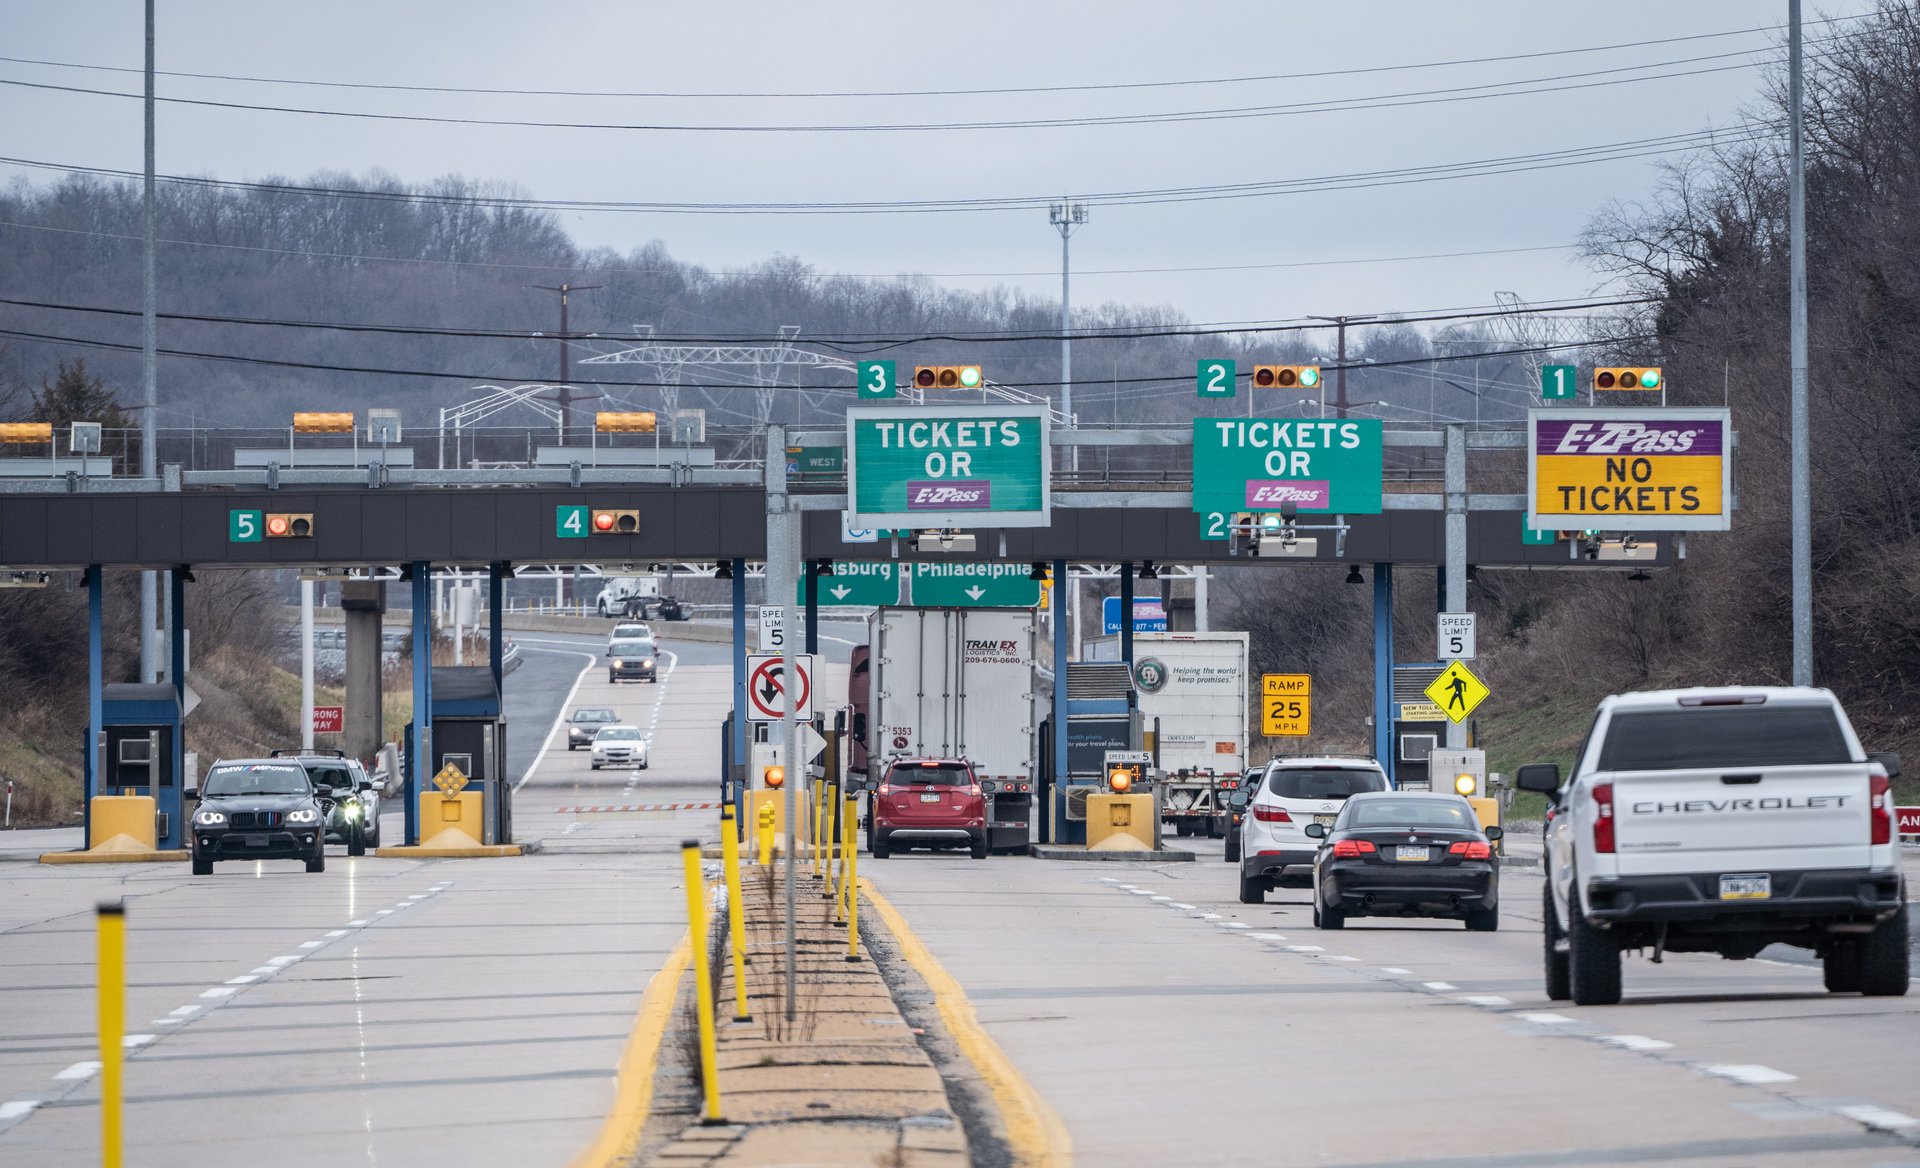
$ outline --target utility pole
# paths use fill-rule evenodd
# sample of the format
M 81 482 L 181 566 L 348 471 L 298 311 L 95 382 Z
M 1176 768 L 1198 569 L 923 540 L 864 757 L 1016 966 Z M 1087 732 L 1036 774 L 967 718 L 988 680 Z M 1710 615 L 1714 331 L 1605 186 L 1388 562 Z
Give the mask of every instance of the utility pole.
M 1354 316 L 1343 315 L 1334 317 L 1312 316 L 1307 318 L 1327 321 L 1335 324 L 1337 328 L 1336 405 L 1337 418 L 1347 419 L 1350 406 L 1380 404 L 1376 402 L 1350 402 L 1347 397 L 1346 382 L 1346 331 L 1349 322 L 1379 319 L 1376 315 Z M 1324 385 L 1322 394 L 1324 406 Z
M 141 444 L 141 477 L 149 480 L 157 477 L 156 442 L 157 382 L 156 230 L 155 87 L 155 0 L 145 0 L 144 114 L 142 375 L 143 401 Z M 140 575 L 140 680 L 144 683 L 156 682 L 161 661 L 160 642 L 155 630 L 158 605 L 158 579 L 156 571 L 146 570 Z
M 1064 195 L 1062 202 L 1050 205 L 1050 220 L 1062 237 L 1062 281 L 1061 326 L 1062 355 L 1061 374 L 1061 411 L 1066 416 L 1068 428 L 1073 428 L 1070 321 L 1070 286 L 1069 239 L 1074 230 L 1088 220 L 1089 209 L 1085 203 L 1069 201 Z M 1068 448 L 1069 470 L 1077 470 L 1078 450 L 1077 446 Z
M 1805 243 L 1805 169 L 1803 123 L 1803 62 L 1800 0 L 1788 0 L 1790 62 L 1791 152 L 1790 206 L 1791 513 L 1790 528 L 1791 555 L 1792 683 L 1797 686 L 1813 685 L 1810 483 L 1810 428 L 1808 370 L 1808 318 Z
M 535 289 L 555 291 L 560 294 L 560 376 L 555 397 L 539 399 L 555 401 L 560 407 L 559 444 L 565 446 L 570 422 L 572 403 L 576 400 L 590 400 L 603 395 L 582 395 L 576 398 L 570 385 L 569 352 L 570 339 L 568 315 L 569 295 L 570 291 L 580 291 L 603 288 L 599 285 L 563 285 L 556 286 L 532 285 Z

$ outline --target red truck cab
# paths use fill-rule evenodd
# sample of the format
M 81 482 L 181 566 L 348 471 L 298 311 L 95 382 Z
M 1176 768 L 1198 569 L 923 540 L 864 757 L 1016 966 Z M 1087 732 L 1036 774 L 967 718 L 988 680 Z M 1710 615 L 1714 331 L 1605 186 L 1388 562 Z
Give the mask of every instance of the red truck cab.
M 890 852 L 916 846 L 940 850 L 967 844 L 974 859 L 986 858 L 988 845 L 985 816 L 986 799 L 969 762 L 960 759 L 898 758 L 889 762 L 873 798 L 870 849 L 873 859 L 887 858 Z

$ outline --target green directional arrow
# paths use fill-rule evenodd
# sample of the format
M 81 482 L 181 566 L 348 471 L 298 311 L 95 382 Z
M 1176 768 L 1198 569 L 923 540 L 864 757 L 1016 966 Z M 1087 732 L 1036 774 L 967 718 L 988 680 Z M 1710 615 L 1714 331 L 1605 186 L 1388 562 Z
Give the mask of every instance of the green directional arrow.
M 923 563 L 912 564 L 912 603 L 917 606 L 986 607 L 1035 607 L 1040 601 L 1041 582 L 1029 579 L 1030 568 L 1024 564 L 980 563 Z
M 895 605 L 899 603 L 898 580 L 893 563 L 868 563 L 835 561 L 833 578 L 819 578 L 817 597 L 820 605 Z M 805 582 L 803 578 L 796 583 L 796 603 L 804 605 L 806 596 Z

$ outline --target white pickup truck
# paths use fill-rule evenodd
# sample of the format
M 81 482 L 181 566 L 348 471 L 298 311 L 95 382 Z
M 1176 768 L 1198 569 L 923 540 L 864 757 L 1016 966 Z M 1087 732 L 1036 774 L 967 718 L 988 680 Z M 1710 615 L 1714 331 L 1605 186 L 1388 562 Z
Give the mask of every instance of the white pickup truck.
M 1517 786 L 1547 794 L 1553 803 L 1546 828 L 1545 967 L 1547 997 L 1587 1006 L 1620 1001 L 1622 950 L 1650 950 L 1656 963 L 1664 952 L 1712 952 L 1741 961 L 1778 942 L 1811 950 L 1821 958 L 1829 991 L 1904 996 L 1909 980 L 1908 921 L 1889 786 L 1899 772 L 1898 755 L 1865 753 L 1837 699 L 1825 689 L 1745 687 L 1671 690 L 1611 696 L 1602 701 L 1564 787 L 1554 763 L 1519 768 Z

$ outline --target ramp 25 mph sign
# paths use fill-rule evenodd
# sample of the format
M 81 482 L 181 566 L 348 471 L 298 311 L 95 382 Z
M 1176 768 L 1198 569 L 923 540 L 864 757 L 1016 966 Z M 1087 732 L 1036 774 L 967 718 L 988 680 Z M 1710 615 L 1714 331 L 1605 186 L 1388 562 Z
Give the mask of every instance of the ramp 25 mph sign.
M 848 463 L 849 523 L 856 528 L 1039 527 L 1050 524 L 1050 491 L 1047 406 L 965 407 L 939 406 L 918 408 L 856 407 L 848 408 Z

